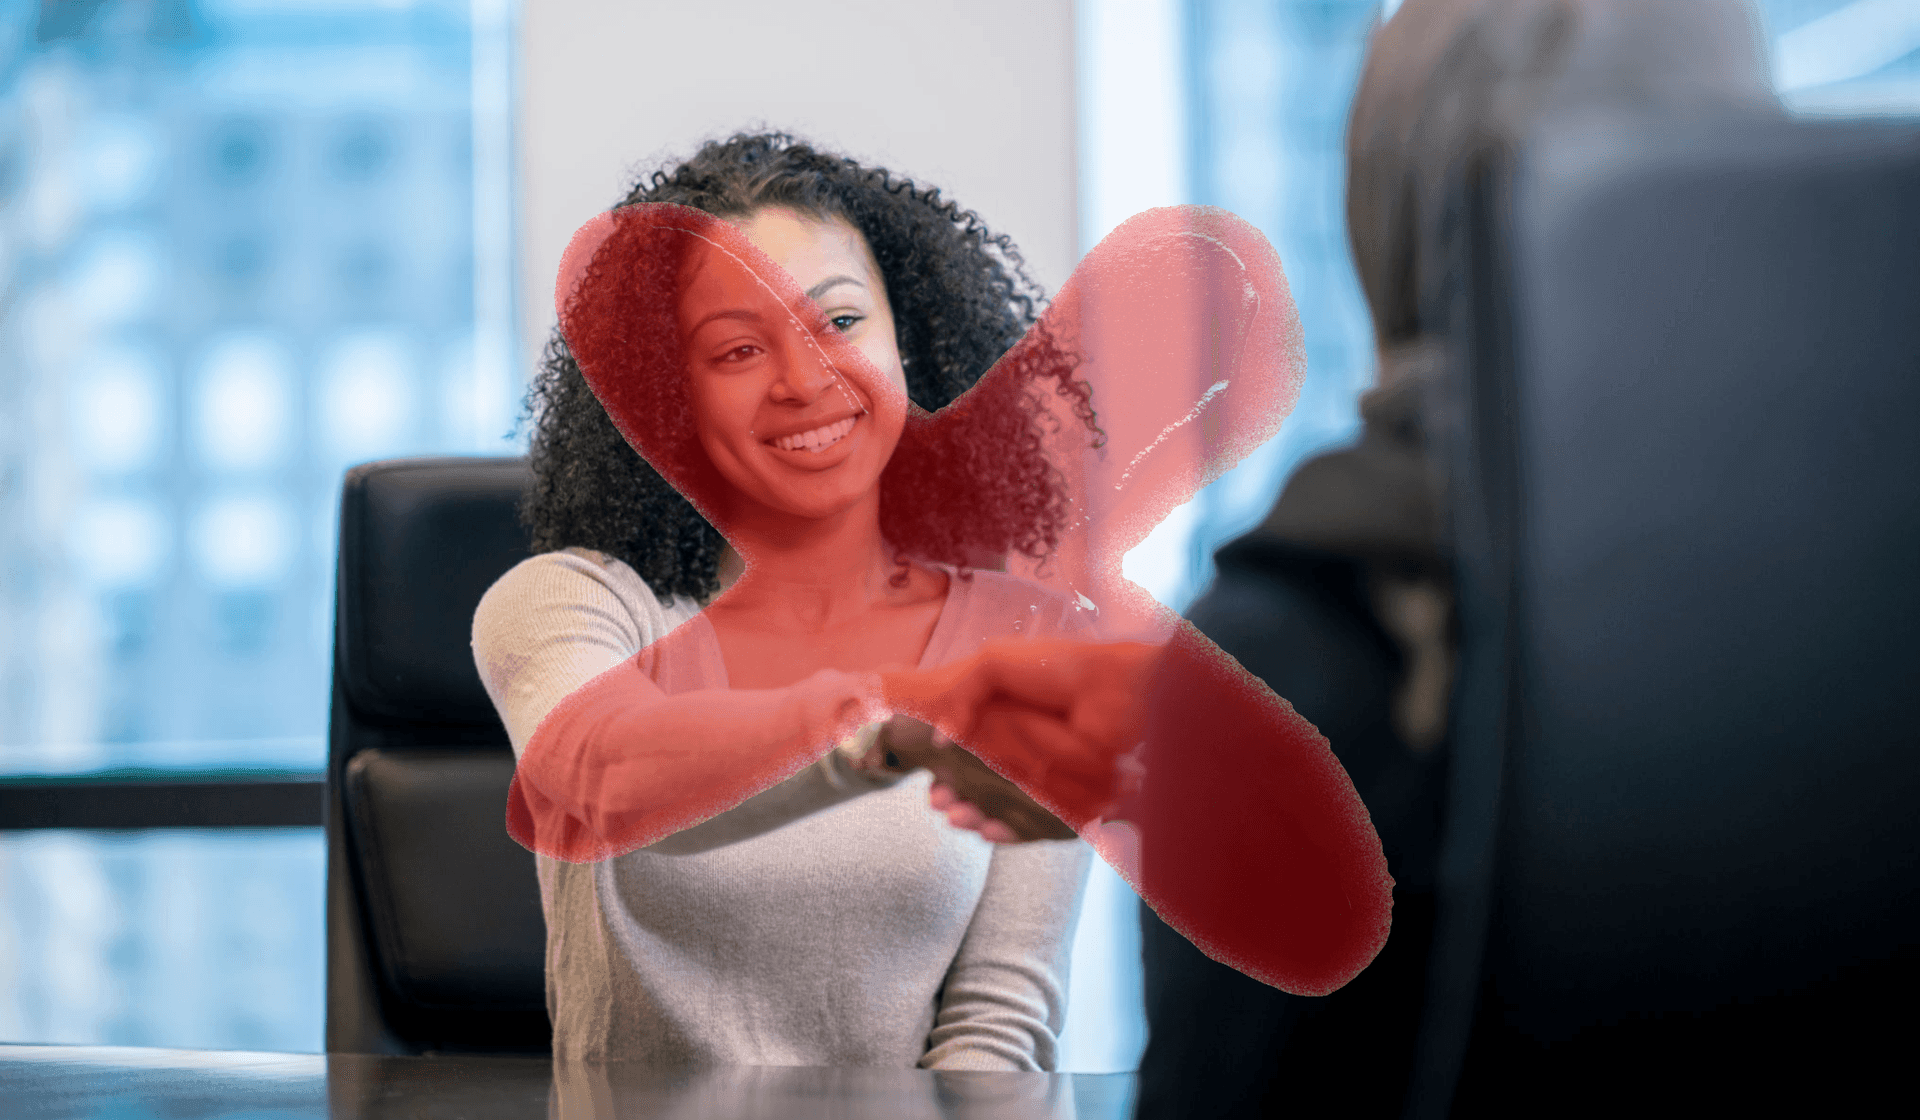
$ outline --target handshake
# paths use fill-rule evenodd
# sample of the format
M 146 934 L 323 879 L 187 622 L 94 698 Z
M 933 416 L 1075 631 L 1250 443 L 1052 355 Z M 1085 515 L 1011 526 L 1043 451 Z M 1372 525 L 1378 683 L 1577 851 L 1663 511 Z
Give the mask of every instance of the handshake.
M 882 672 L 884 701 L 896 714 L 878 734 L 865 765 L 895 771 L 925 767 L 935 776 L 931 804 L 955 826 L 975 830 L 988 840 L 1004 843 L 1044 839 L 1071 839 L 1093 822 L 1120 817 L 1144 775 L 1136 752 L 1144 731 L 1150 679 L 1162 653 L 1162 646 L 1133 642 L 1062 640 L 988 642 L 974 655 L 934 670 Z
M 883 740 L 901 762 L 931 768 L 939 782 L 933 803 L 954 823 L 999 841 L 1081 836 L 1167 924 L 1215 960 L 1290 993 L 1325 996 L 1355 976 L 1385 944 L 1391 925 L 1393 881 L 1369 812 L 1325 738 L 1293 708 L 1189 625 L 1178 624 L 1163 644 L 1035 641 L 983 646 L 975 656 L 932 672 L 881 673 L 883 700 L 897 716 Z

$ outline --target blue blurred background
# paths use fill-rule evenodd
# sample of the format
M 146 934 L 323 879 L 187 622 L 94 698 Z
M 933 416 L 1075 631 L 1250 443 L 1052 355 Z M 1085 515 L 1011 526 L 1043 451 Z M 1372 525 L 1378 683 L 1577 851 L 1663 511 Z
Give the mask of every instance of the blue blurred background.
M 409 453 L 508 454 L 532 346 L 518 183 L 525 15 L 508 0 L 0 0 L 0 777 L 111 772 L 318 774 L 325 754 L 336 499 L 346 464 Z M 1374 377 L 1370 326 L 1346 250 L 1340 141 L 1368 35 L 1395 0 L 1061 0 L 1060 110 L 1072 123 L 1074 252 L 1142 207 L 1183 201 L 1225 206 L 1261 227 L 1280 251 L 1305 326 L 1309 376 L 1282 434 L 1176 514 L 1129 558 L 1127 572 L 1179 609 L 1206 584 L 1210 552 L 1260 519 L 1295 463 L 1354 434 L 1356 398 Z M 8 830 L 0 820 L 0 1040 L 319 1051 L 322 1038 L 323 840 L 316 829 Z M 1920 0 L 1762 0 L 1781 96 L 1803 114 L 1920 111 Z M 1076 950 L 1067 1069 L 1132 1069 L 1144 1040 L 1132 896 L 1103 868 L 1091 886 Z

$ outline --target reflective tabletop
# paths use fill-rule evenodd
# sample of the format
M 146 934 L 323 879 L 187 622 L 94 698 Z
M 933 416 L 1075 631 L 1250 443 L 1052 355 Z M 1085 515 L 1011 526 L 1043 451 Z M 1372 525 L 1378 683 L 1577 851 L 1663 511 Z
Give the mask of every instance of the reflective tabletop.
M 521 1118 L 679 1118 L 707 1120 L 867 1120 L 935 1120 L 942 1117 L 981 1120 L 1125 1120 L 1130 1114 L 1135 1078 L 1130 1074 L 975 1073 L 892 1069 L 732 1067 L 671 1071 L 617 1064 L 559 1064 L 543 1058 L 459 1056 L 399 1057 L 342 1054 L 316 1055 L 128 1048 L 0 1045 L 0 1115 L 55 1120 L 132 1117 L 199 1118 L 440 1118 L 466 1120 Z

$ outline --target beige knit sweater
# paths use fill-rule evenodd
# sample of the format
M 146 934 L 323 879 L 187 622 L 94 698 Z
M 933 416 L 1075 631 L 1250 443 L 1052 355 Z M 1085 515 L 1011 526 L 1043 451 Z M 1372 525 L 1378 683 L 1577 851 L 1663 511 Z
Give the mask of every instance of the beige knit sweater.
M 871 776 L 853 768 L 846 752 L 829 750 L 813 766 L 729 811 L 630 854 L 591 865 L 535 857 L 548 929 L 547 995 L 557 1057 L 641 1060 L 658 1064 L 841 1065 L 1037 1070 L 1055 1069 L 1067 987 L 1068 956 L 1091 851 L 1079 841 L 997 846 L 950 826 L 927 805 L 928 775 Z M 519 756 L 545 715 L 569 693 L 694 617 L 698 605 L 680 597 L 661 603 L 628 565 L 596 552 L 569 550 L 532 557 L 503 576 L 481 600 L 472 631 L 476 663 Z M 988 638 L 1087 632 L 1072 604 L 1015 577 L 983 572 L 950 580 L 948 598 L 921 663 L 929 668 L 963 655 Z M 717 646 L 704 658 L 655 677 L 669 691 L 727 687 Z

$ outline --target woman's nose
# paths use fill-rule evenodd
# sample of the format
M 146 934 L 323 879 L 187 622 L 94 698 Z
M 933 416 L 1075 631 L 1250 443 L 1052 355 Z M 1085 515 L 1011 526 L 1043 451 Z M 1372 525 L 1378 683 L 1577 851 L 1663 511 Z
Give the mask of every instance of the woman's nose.
M 840 375 L 819 347 L 802 342 L 787 347 L 787 360 L 782 365 L 782 371 L 770 388 L 770 395 L 774 400 L 802 405 L 810 404 L 835 384 Z

